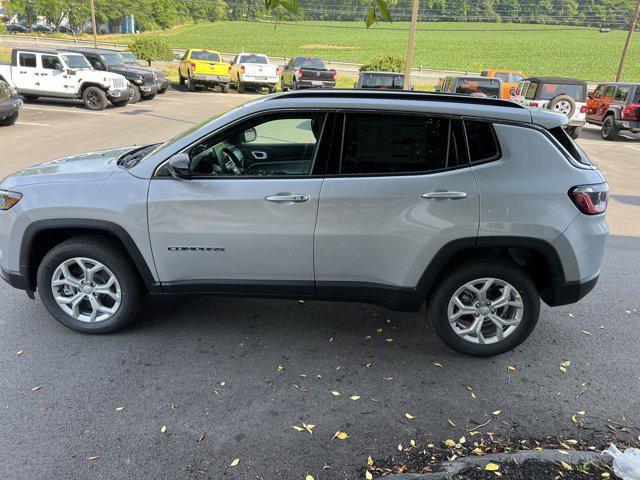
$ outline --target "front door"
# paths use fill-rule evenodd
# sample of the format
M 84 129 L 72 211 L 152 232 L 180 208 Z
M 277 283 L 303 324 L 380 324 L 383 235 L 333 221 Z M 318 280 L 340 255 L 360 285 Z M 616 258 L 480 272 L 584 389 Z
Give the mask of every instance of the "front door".
M 321 191 L 315 243 L 315 265 L 317 290 L 320 295 L 393 298 L 402 289 L 414 289 L 437 252 L 452 240 L 467 239 L 473 244 L 477 235 L 479 220 L 479 197 L 477 185 L 468 163 L 461 120 L 425 115 L 357 113 L 345 115 L 342 158 L 326 178 Z
M 67 72 L 62 70 L 64 67 L 59 57 L 54 55 L 43 54 L 41 57 L 41 62 L 40 77 L 41 87 L 43 91 L 59 94 L 66 94 L 70 93 L 67 87 Z
M 170 177 L 154 178 L 151 182 L 148 203 L 150 237 L 158 274 L 166 291 L 195 291 L 249 293 L 314 293 L 313 240 L 319 197 L 323 176 L 313 171 L 325 119 L 325 113 L 284 113 L 257 117 L 196 143 L 184 151 L 190 156 L 192 177 L 190 181 L 176 180 Z

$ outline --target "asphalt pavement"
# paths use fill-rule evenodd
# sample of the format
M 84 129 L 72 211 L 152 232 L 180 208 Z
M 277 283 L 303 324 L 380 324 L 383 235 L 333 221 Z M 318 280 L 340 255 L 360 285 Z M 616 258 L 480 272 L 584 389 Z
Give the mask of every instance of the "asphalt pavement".
M 613 190 L 609 217 L 611 233 L 600 280 L 594 291 L 577 305 L 542 309 L 540 321 L 532 336 L 517 350 L 491 359 L 466 358 L 447 349 L 427 326 L 425 313 L 399 313 L 368 305 L 324 302 L 199 297 L 178 300 L 146 300 L 138 320 L 123 332 L 103 337 L 76 333 L 55 322 L 40 303 L 0 282 L 0 479 L 162 478 L 217 479 L 304 479 L 309 473 L 315 480 L 357 478 L 369 455 L 378 460 L 415 441 L 420 446 L 478 432 L 517 437 L 543 437 L 553 435 L 585 439 L 599 445 L 616 428 L 619 438 L 630 441 L 640 436 L 640 302 L 638 292 L 640 273 L 640 141 L 637 137 L 604 143 L 593 127 L 586 129 L 580 143 L 605 172 Z M 63 101 L 27 104 L 16 127 L 0 129 L 0 176 L 25 165 L 83 151 L 164 140 L 214 114 L 253 97 L 234 94 L 170 92 L 152 101 L 93 114 Z M 349 435 L 344 439 L 334 436 L 338 431 Z

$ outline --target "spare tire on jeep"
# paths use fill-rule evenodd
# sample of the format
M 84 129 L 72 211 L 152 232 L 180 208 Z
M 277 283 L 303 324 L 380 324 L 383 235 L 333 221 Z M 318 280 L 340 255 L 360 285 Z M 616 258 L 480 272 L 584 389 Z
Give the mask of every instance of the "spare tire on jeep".
M 551 99 L 547 107 L 550 110 L 565 114 L 568 118 L 572 117 L 576 110 L 576 104 L 575 100 L 571 97 L 567 95 L 559 95 Z

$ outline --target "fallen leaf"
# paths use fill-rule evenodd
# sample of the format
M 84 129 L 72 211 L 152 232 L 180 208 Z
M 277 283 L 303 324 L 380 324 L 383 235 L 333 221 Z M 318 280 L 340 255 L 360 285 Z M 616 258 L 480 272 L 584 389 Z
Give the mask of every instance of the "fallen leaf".
M 360 399 L 361 397 L 357 395 L 354 395 L 349 398 L 354 401 L 355 401 Z
M 305 480 L 314 480 L 314 477 L 312 475 L 308 474 L 307 474 L 305 478 Z
M 500 468 L 500 466 L 494 463 L 489 463 L 485 465 L 485 470 L 488 471 L 498 471 Z
M 575 318 L 575 315 L 573 313 L 569 313 L 568 316 L 571 318 Z
M 312 434 L 312 429 L 317 425 L 311 424 L 309 424 L 303 423 L 304 429 L 310 434 Z
M 205 438 L 205 434 L 203 433 L 199 435 L 197 439 L 197 443 L 201 443 Z
M 278 365 L 277 367 L 277 371 L 280 372 L 282 372 L 284 370 L 284 366 L 282 365 Z
M 119 406 L 114 410 L 119 411 L 120 411 L 124 410 L 124 406 Z
M 452 420 L 448 419 L 448 422 L 451 426 L 456 427 L 456 425 Z
M 365 470 L 365 476 L 366 480 L 372 480 L 373 478 L 372 474 L 367 470 L 366 472 Z
M 225 386 L 226 384 L 226 382 L 225 381 L 221 381 L 220 384 L 220 386 Z
M 563 461 L 560 461 L 561 464 L 566 470 L 573 471 L 573 467 L 567 463 Z
M 607 472 L 603 472 L 601 475 L 602 478 L 610 478 L 610 474 Z
M 410 440 L 410 445 L 413 447 L 417 446 L 416 445 L 416 444 L 415 440 L 411 439 L 413 440 Z
M 36 392 L 40 390 L 43 387 L 39 386 L 35 386 L 37 387 L 32 387 L 31 390 L 32 392 Z
M 305 430 L 305 429 L 302 427 L 294 425 L 290 427 L 299 432 L 301 432 Z
M 455 441 L 451 439 L 448 439 L 444 442 L 446 446 L 453 447 L 457 444 L 456 443 Z
M 23 354 L 23 352 L 24 351 L 20 350 L 16 352 L 16 355 L 19 356 Z
M 335 396 L 339 396 L 341 395 L 340 392 L 339 392 L 335 390 L 334 390 L 330 392 L 333 393 L 331 394 Z
M 559 453 L 565 455 L 569 455 L 569 452 L 568 452 L 564 450 L 558 450 Z
M 387 381 L 391 381 L 394 380 L 394 377 L 383 377 L 383 380 Z
M 502 410 L 496 410 L 491 413 L 496 416 L 500 415 L 501 411 Z
M 390 343 L 394 341 L 393 338 L 386 338 L 385 341 Z
M 577 413 L 582 416 L 584 416 L 586 412 L 584 411 L 578 411 Z
M 371 340 L 372 338 L 372 336 L 370 335 L 368 335 L 366 336 L 365 337 L 366 340 Z
M 463 444 L 466 442 L 466 438 L 464 436 L 460 438 L 458 442 L 458 443 Z
M 592 333 L 588 331 L 584 330 L 580 331 L 585 335 L 590 336 L 592 336 Z
M 398 444 L 397 448 L 399 450 L 397 451 L 402 451 L 403 449 L 402 444 Z
M 408 413 L 405 413 L 405 417 L 410 420 L 414 419 L 415 417 L 412 415 Z
M 163 425 L 160 430 L 163 434 L 167 432 L 167 426 L 165 425 Z
M 229 467 L 234 467 L 238 465 L 240 460 L 241 459 L 237 458 L 233 460 L 229 465 Z
M 332 438 L 332 440 L 336 438 L 343 440 L 349 437 L 349 436 L 346 432 L 338 431 L 337 431 Z
M 566 368 L 570 366 L 572 361 L 568 360 L 564 362 L 560 365 Z
M 516 371 L 516 367 L 509 365 L 508 367 L 507 365 L 507 370 L 510 372 L 514 372 Z
M 95 460 L 99 458 L 99 456 L 95 456 L 95 455 L 93 456 L 89 456 L 85 458 L 90 461 L 91 461 Z
M 307 378 L 307 374 L 300 374 L 299 376 L 302 378 Z
M 372 466 L 374 462 L 371 456 L 368 456 L 367 459 L 367 466 Z
M 560 366 L 559 368 L 562 373 L 567 372 L 567 370 L 564 366 Z
M 377 330 L 376 328 L 376 333 L 382 333 L 383 331 L 383 329 L 382 328 L 378 328 Z
M 434 362 L 434 365 L 439 368 L 443 368 L 443 365 L 442 364 L 438 362 Z

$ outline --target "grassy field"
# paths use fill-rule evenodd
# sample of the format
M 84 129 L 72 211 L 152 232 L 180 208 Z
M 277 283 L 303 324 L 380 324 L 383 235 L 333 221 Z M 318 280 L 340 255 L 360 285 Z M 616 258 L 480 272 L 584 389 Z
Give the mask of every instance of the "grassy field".
M 486 67 L 516 69 L 531 75 L 573 76 L 588 80 L 610 80 L 614 77 L 626 34 L 623 30 L 601 33 L 596 29 L 530 25 L 474 23 L 420 23 L 416 38 L 415 65 L 435 68 L 478 71 Z M 209 48 L 227 52 L 254 51 L 278 56 L 317 55 L 330 60 L 363 62 L 379 54 L 405 54 L 408 24 L 403 22 L 381 25 L 365 30 L 361 22 L 324 22 L 284 23 L 275 28 L 273 24 L 245 22 L 218 22 L 183 26 L 169 30 L 149 33 L 163 38 L 175 48 Z M 640 34 L 636 34 L 630 51 L 624 79 L 640 81 Z M 135 37 L 124 35 L 101 36 L 101 39 L 126 43 L 132 41 Z

